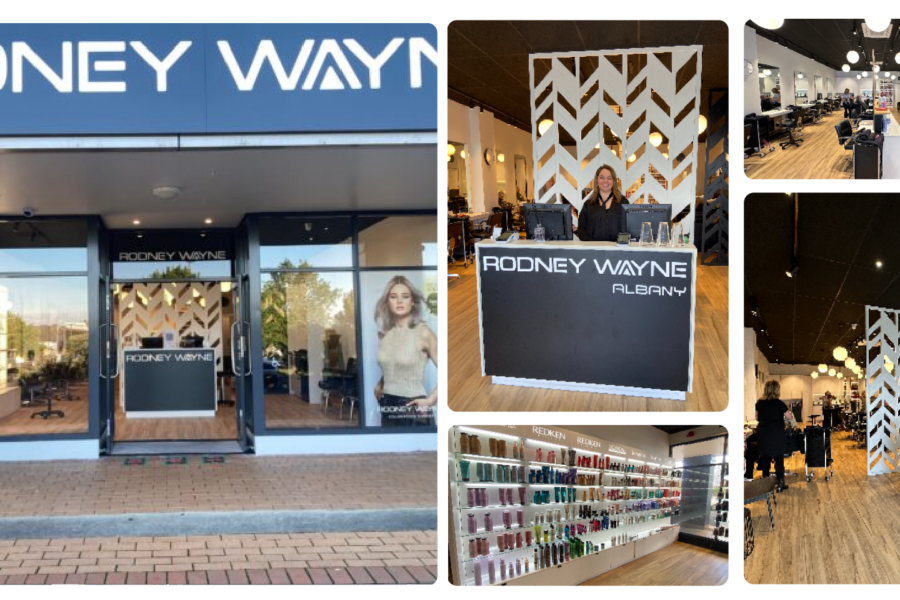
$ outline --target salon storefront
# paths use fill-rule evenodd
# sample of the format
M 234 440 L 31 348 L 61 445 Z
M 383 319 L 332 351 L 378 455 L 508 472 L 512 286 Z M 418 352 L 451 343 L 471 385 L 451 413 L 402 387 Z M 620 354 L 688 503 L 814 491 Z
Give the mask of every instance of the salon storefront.
M 84 26 L 0 26 L 0 95 L 6 107 L 0 121 L 0 460 L 66 459 L 167 451 L 273 454 L 391 452 L 436 449 L 437 318 L 436 145 L 436 29 L 429 25 L 212 26 L 208 25 Z

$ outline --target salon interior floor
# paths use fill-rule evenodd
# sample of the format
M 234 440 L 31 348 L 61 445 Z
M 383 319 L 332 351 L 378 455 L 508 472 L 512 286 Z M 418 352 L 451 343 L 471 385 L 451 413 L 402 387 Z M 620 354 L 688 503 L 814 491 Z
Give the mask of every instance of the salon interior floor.
M 715 586 L 722 585 L 728 580 L 728 555 L 682 542 L 675 543 L 639 559 L 635 560 L 581 584 L 587 586 L 649 586 L 653 585 L 676 586 Z
M 774 509 L 775 531 L 771 530 L 765 501 L 749 505 L 753 521 L 755 547 L 750 557 L 745 560 L 745 578 L 752 584 L 900 584 L 900 547 L 896 542 L 896 533 L 900 527 L 900 473 L 868 477 L 866 469 L 866 451 L 845 432 L 835 432 L 832 439 L 834 477 L 826 483 L 819 468 L 812 482 L 805 482 L 804 455 L 796 453 L 784 463 L 787 471 L 799 474 L 799 480 L 778 496 Z
M 746 177 L 757 179 L 848 179 L 851 175 L 851 168 L 847 160 L 853 153 L 849 150 L 845 150 L 838 142 L 835 127 L 843 118 L 843 110 L 835 110 L 832 114 L 825 117 L 821 123 L 804 125 L 801 147 L 791 146 L 783 149 L 777 144 L 786 140 L 786 136 L 776 139 L 774 152 L 766 152 L 765 158 L 760 158 L 758 153 L 744 159 Z M 900 114 L 895 108 L 891 108 L 891 115 L 894 120 L 900 118 Z
M 685 401 L 644 398 L 628 396 L 492 385 L 489 378 L 481 375 L 476 269 L 471 263 L 466 269 L 459 260 L 456 265 L 448 265 L 448 274 L 459 274 L 460 279 L 450 279 L 448 283 L 449 307 L 448 336 L 449 353 L 448 364 L 449 407 L 455 411 L 721 411 L 728 405 L 728 267 L 698 266 L 697 274 L 693 392 L 687 393 Z
M 165 457 L 148 457 L 144 463 L 113 458 L 84 461 L 62 461 L 0 464 L 0 583 L 305 583 L 326 584 L 379 583 L 433 583 L 437 573 L 437 535 L 433 528 L 404 527 L 406 517 L 391 517 L 402 511 L 437 511 L 436 452 L 388 454 L 253 457 L 240 455 L 225 457 L 224 462 L 207 463 L 195 455 L 182 464 L 167 464 Z M 314 524 L 296 532 L 291 527 L 294 511 L 321 511 Z M 280 532 L 248 533 L 243 515 L 275 524 Z M 166 530 L 149 533 L 124 533 L 115 527 L 132 527 L 132 522 Z M 327 518 L 345 527 L 316 528 Z M 375 521 L 376 527 L 361 527 L 357 519 Z M 159 512 L 170 518 L 152 520 Z M 107 519 L 116 519 L 117 526 L 109 526 Z M 376 518 L 364 517 L 373 510 Z

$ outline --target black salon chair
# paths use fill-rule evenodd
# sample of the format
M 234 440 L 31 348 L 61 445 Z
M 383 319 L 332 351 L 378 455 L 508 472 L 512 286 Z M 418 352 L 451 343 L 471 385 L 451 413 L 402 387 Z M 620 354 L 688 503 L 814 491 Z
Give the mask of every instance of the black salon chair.
M 848 143 L 853 136 L 853 129 L 851 123 L 848 119 L 844 119 L 834 126 L 838 136 L 839 144 L 843 146 L 846 149 L 852 151 L 852 144 Z M 847 164 L 843 170 L 846 171 L 852 163 L 852 155 L 847 157 Z
M 322 378 L 318 384 L 322 397 L 323 412 L 327 415 L 329 408 L 330 400 L 333 395 L 340 395 L 343 381 L 343 371 L 332 369 L 323 369 Z
M 798 147 L 803 140 L 794 137 L 794 128 L 799 126 L 799 117 L 801 110 L 795 107 L 792 112 L 783 119 L 781 123 L 781 127 L 786 130 L 789 138 L 788 141 L 782 142 L 778 145 L 784 150 L 787 146 L 793 145 Z
M 46 409 L 32 413 L 30 419 L 39 418 L 46 420 L 52 417 L 64 418 L 66 414 L 62 411 L 53 409 L 53 403 L 54 399 L 58 394 L 58 389 L 53 385 L 49 383 L 44 383 L 36 390 L 32 388 L 31 395 L 31 400 L 32 404 L 37 400 L 46 400 Z
M 490 238 L 492 236 L 494 228 L 498 227 L 502 228 L 503 224 L 503 216 L 502 211 L 497 213 L 492 214 L 488 220 L 486 228 L 482 230 L 472 230 L 472 237 L 478 240 Z
M 358 376 L 355 358 L 349 358 L 347 362 L 347 367 L 342 378 L 342 395 L 339 418 L 343 420 L 344 405 L 349 405 L 349 420 L 353 421 L 354 412 L 358 405 Z
M 855 109 L 850 111 L 850 119 L 851 125 L 853 128 L 857 128 L 860 120 L 859 116 L 859 112 Z
M 234 406 L 235 404 L 234 399 L 227 399 L 227 391 L 232 388 L 230 384 L 235 376 L 233 368 L 232 360 L 230 356 L 223 356 L 221 368 L 217 372 L 217 380 L 219 391 L 219 405 Z

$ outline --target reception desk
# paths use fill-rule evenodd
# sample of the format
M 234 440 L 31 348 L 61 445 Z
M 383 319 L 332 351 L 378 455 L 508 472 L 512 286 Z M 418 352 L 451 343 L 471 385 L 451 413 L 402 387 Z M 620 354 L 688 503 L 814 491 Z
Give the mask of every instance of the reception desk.
M 164 418 L 215 417 L 217 404 L 216 389 L 216 367 L 215 350 L 208 349 L 128 349 L 123 351 L 124 407 L 127 418 Z
M 542 242 L 518 240 L 503 244 L 488 240 L 476 244 L 482 373 L 496 384 L 684 400 L 692 388 L 696 271 L 696 247 L 619 246 L 615 243 L 574 241 Z

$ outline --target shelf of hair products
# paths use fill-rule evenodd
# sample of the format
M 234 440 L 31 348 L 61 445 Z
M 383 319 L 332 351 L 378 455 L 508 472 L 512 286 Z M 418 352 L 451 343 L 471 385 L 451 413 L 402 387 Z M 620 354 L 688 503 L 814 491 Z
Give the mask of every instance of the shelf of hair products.
M 459 426 L 452 428 L 450 460 L 451 498 L 459 580 L 462 585 L 500 585 L 510 582 L 530 584 L 519 580 L 551 567 L 564 567 L 586 557 L 623 547 L 631 543 L 669 530 L 673 542 L 679 529 L 669 521 L 680 512 L 682 474 L 671 459 L 661 458 L 569 433 L 568 438 L 583 447 L 561 445 L 546 439 L 534 439 L 517 434 L 528 427 L 510 427 L 511 435 L 473 427 Z M 643 457 L 639 459 L 614 453 L 612 449 Z M 550 437 L 555 430 L 535 428 Z M 634 559 L 635 555 L 630 550 L 620 553 Z M 615 567 L 629 561 L 617 558 Z

